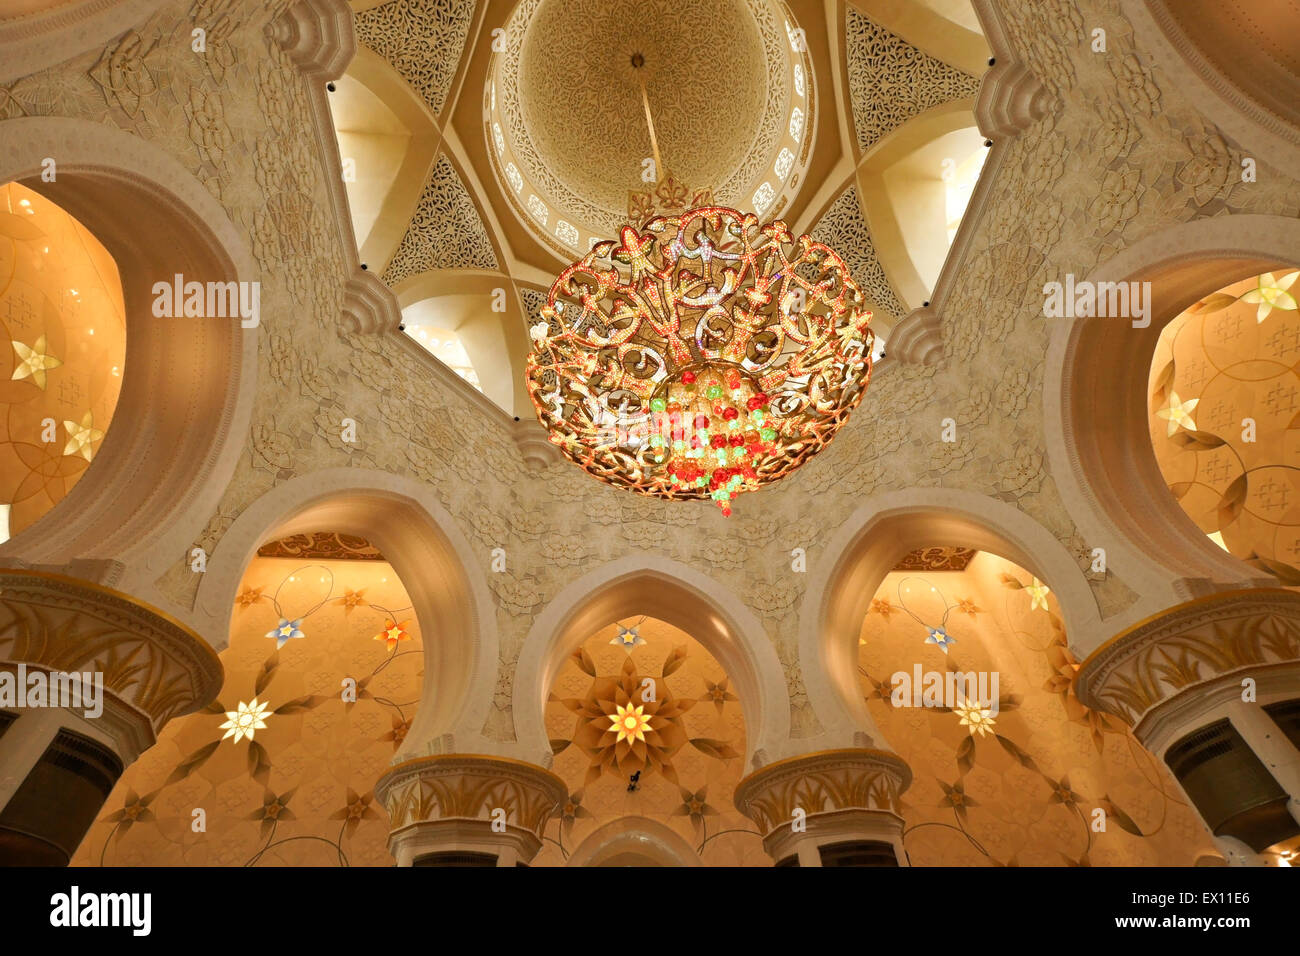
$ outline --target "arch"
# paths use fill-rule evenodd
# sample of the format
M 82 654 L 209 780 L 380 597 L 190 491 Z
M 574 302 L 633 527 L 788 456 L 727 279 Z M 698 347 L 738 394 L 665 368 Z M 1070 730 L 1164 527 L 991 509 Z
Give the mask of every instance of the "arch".
M 1162 328 L 1192 303 L 1235 280 L 1280 268 L 1300 250 L 1300 220 L 1268 215 L 1237 215 L 1182 223 L 1140 240 L 1096 268 L 1086 278 L 1093 282 L 1150 282 L 1148 325 L 1135 329 L 1126 319 L 1104 318 L 1052 319 L 1043 390 L 1048 457 L 1052 474 L 1078 528 L 1089 541 L 1107 542 L 1108 561 L 1145 599 L 1125 613 L 1123 625 L 1187 598 L 1228 587 L 1257 586 L 1276 583 L 1214 545 L 1183 511 L 1164 483 L 1149 439 L 1147 388 L 1153 354 Z M 1125 348 L 1114 348 L 1115 334 L 1125 336 Z
M 877 256 L 905 306 L 913 310 L 932 298 L 951 246 L 942 227 L 936 233 L 932 216 L 942 214 L 942 223 L 946 226 L 946 184 L 941 175 L 941 165 L 930 153 L 950 142 L 952 136 L 964 134 L 982 153 L 984 137 L 977 128 L 972 97 L 948 102 L 917 115 L 887 135 L 863 157 L 856 174 L 865 216 Z M 926 229 L 913 228 L 910 224 L 920 215 L 926 218 Z
M 186 547 L 214 510 L 240 455 L 249 424 L 256 381 L 256 329 L 241 329 L 239 319 L 161 319 L 153 316 L 153 284 L 176 274 L 199 281 L 256 281 L 252 257 L 222 207 L 199 181 L 175 159 L 137 136 L 95 122 L 61 118 L 19 118 L 0 123 L 0 182 L 16 180 L 52 199 L 94 233 L 118 263 L 126 312 L 127 348 L 119 406 L 100 452 L 72 491 L 15 541 L 0 548 L 0 556 L 58 568 L 81 560 L 81 577 L 98 561 L 106 583 L 151 597 L 153 581 Z M 56 181 L 41 181 L 42 160 L 57 157 Z M 174 335 L 175 323 L 187 323 L 184 335 Z
M 411 728 L 398 759 L 407 759 L 439 735 L 450 734 L 474 741 L 486 720 L 497 665 L 498 645 L 495 611 L 484 575 L 468 543 L 429 485 L 387 472 L 345 467 L 320 471 L 285 482 L 252 501 L 223 537 L 209 561 L 194 606 L 225 647 L 234 601 L 245 570 L 260 545 L 273 538 L 326 529 L 363 537 L 379 548 L 401 580 L 410 597 L 424 637 L 426 660 L 422 703 Z
M 651 615 L 692 635 L 717 659 L 737 688 L 748 726 L 746 766 L 756 751 L 781 754 L 789 737 L 788 693 L 783 668 L 760 621 L 727 587 L 692 567 L 652 554 L 640 553 L 611 562 L 570 583 L 538 615 L 523 644 L 516 667 L 512 699 L 516 733 L 526 759 L 550 758 L 550 748 L 545 732 L 544 705 L 556 673 L 566 656 L 598 628 L 620 618 L 641 614 Z
M 400 149 L 381 149 L 384 168 L 393 170 L 386 178 L 387 188 L 360 179 L 355 183 L 348 183 L 347 192 L 360 260 L 380 275 L 394 256 L 414 214 L 435 161 L 442 135 L 426 104 L 386 60 L 360 44 L 344 75 L 336 83 L 330 99 L 335 132 L 342 154 L 345 136 L 351 133 L 394 140 L 399 137 L 384 122 L 396 123 L 405 133 L 405 142 Z M 348 130 L 340 127 L 353 121 L 362 124 L 361 130 Z M 390 113 L 387 117 L 373 111 L 374 101 Z M 362 216 L 366 226 L 364 232 L 355 229 Z
M 406 323 L 417 324 L 422 318 L 458 334 L 481 383 L 480 391 L 507 414 L 529 418 L 534 416 L 533 406 L 526 387 L 525 359 L 532 346 L 527 334 L 528 317 L 512 282 L 499 273 L 480 270 L 453 269 L 428 271 L 409 277 L 394 288 Z M 501 313 L 492 309 L 499 292 L 504 309 Z
M 827 735 L 826 747 L 853 745 L 854 735 L 863 732 L 878 736 L 857 686 L 856 639 L 877 587 L 901 557 L 916 548 L 944 543 L 993 552 L 1018 563 L 1052 588 L 1057 595 L 1072 644 L 1100 643 L 1100 615 L 1087 580 L 1067 550 L 1049 531 L 1013 505 L 978 493 L 959 489 L 909 489 L 876 496 L 854 512 L 827 540 L 804 600 L 800 619 L 799 654 L 805 685 Z
M 663 823 L 642 816 L 628 816 L 612 821 L 591 833 L 573 852 L 565 865 L 571 867 L 632 866 L 684 866 L 697 867 L 703 865 L 697 853 L 683 837 Z
M 1121 11 L 1169 78 L 1169 88 L 1181 90 L 1200 112 L 1226 135 L 1242 145 L 1249 155 L 1270 157 L 1277 169 L 1294 168 L 1300 163 L 1300 133 L 1294 101 L 1295 77 L 1276 61 L 1275 51 L 1263 51 L 1229 19 L 1239 5 L 1217 4 L 1207 9 L 1201 4 L 1171 3 L 1167 0 L 1120 0 Z M 1277 3 L 1273 11 L 1273 20 L 1291 20 L 1272 24 L 1274 35 L 1281 38 L 1294 35 L 1295 14 Z M 1259 55 L 1240 65 L 1233 66 L 1240 50 L 1253 48 Z

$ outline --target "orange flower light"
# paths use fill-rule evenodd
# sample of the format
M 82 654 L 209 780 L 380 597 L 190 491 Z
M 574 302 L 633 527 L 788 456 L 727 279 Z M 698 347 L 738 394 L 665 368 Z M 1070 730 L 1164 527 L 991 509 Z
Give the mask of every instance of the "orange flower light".
M 385 624 L 384 630 L 374 636 L 374 640 L 386 642 L 388 650 L 392 651 L 399 642 L 412 640 L 412 636 L 404 629 L 409 625 L 409 620 L 398 623 L 388 619 Z

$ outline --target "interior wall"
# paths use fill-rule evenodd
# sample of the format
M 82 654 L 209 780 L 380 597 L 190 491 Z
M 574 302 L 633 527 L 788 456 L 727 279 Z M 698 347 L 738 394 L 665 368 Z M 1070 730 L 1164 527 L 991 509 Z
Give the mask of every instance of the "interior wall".
M 1120 720 L 1082 706 L 1071 685 L 1079 661 L 1070 652 L 1056 596 L 1017 564 L 988 552 L 979 552 L 964 571 L 891 572 L 878 589 L 862 625 L 858 660 L 860 689 L 885 741 L 912 768 L 913 782 L 902 798 L 906 849 L 913 865 L 981 866 L 1000 865 L 1191 865 L 1200 853 L 1213 853 L 1208 835 L 1165 768 L 1139 746 Z M 924 673 L 957 670 L 998 676 L 999 709 L 983 732 L 961 724 L 962 717 L 943 706 L 895 706 L 891 697 L 896 672 L 913 676 L 917 663 Z M 946 651 L 928 641 L 929 629 L 940 627 L 955 640 Z M 1105 812 L 1105 832 L 1095 832 L 1098 808 Z
M 226 678 L 217 700 L 202 712 L 170 722 L 153 746 L 125 771 L 74 858 L 75 866 L 394 865 L 386 846 L 389 819 L 370 791 L 403 741 L 420 702 L 424 665 L 423 640 L 407 592 L 387 560 L 256 558 L 249 564 L 236 599 L 228 647 L 220 655 Z M 264 706 L 263 727 L 237 741 L 223 725 L 255 700 Z M 270 636 L 282 620 L 300 621 L 302 637 L 288 639 L 280 649 Z M 398 623 L 406 636 L 392 647 L 375 637 Z M 356 681 L 356 702 L 344 700 L 346 677 Z M 202 810 L 206 830 L 196 831 L 198 810 Z

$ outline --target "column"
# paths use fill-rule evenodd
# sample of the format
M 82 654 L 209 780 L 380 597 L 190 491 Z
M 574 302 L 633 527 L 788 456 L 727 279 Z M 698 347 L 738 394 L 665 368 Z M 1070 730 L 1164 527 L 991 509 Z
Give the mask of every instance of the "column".
M 736 786 L 735 805 L 759 826 L 766 850 L 777 866 L 908 866 L 902 843 L 903 822 L 897 801 L 912 779 L 909 768 L 896 754 L 865 748 L 850 748 L 816 752 L 778 761 L 754 771 Z
M 563 780 L 543 767 L 504 757 L 454 753 L 415 758 L 392 767 L 378 782 L 375 794 L 388 810 L 390 821 L 389 847 L 399 866 L 525 866 L 540 849 L 546 824 L 568 794 Z
M 0 569 L 0 865 L 66 865 L 125 768 L 156 740 L 158 732 L 171 718 L 198 710 L 217 695 L 223 671 L 215 653 L 203 639 L 175 619 L 122 593 L 69 577 L 24 570 Z
M 1082 703 L 1118 716 L 1129 725 L 1138 741 L 1166 764 L 1206 826 L 1229 865 L 1267 865 L 1277 857 L 1259 855 L 1269 847 L 1300 836 L 1300 753 L 1266 708 L 1300 697 L 1300 593 L 1276 587 L 1222 592 L 1177 605 L 1116 635 L 1083 661 L 1076 679 L 1076 691 Z

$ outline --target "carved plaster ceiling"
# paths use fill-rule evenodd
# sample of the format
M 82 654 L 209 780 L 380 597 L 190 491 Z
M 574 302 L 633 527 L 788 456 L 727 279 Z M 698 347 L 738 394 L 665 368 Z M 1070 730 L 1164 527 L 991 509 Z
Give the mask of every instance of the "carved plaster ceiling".
M 626 216 L 628 190 L 642 186 L 643 163 L 653 155 L 639 83 L 644 80 L 665 170 L 697 187 L 711 187 L 718 202 L 771 214 L 799 187 L 799 173 L 809 153 L 812 101 L 809 65 L 792 16 L 773 0 L 657 0 L 620 7 L 616 17 L 594 0 L 523 0 L 506 24 L 503 46 L 488 72 L 485 131 L 498 180 L 522 217 L 546 244 L 566 254 L 586 250 L 591 238 L 613 235 Z M 635 53 L 645 60 L 640 69 L 632 65 Z
M 860 148 L 867 151 L 890 132 L 927 109 L 964 97 L 974 97 L 978 91 L 979 79 L 922 52 L 900 37 L 849 7 L 845 23 L 849 88 L 854 124 Z
M 393 286 L 410 276 L 434 269 L 461 268 L 498 269 L 499 265 L 486 229 L 459 175 L 445 155 L 436 162 L 408 228 L 395 255 L 383 274 L 384 281 Z
M 391 63 L 401 76 L 416 90 L 435 113 L 442 112 L 454 78 L 460 54 L 472 25 L 475 0 L 390 0 L 388 2 L 356 14 L 355 25 L 358 41 Z

